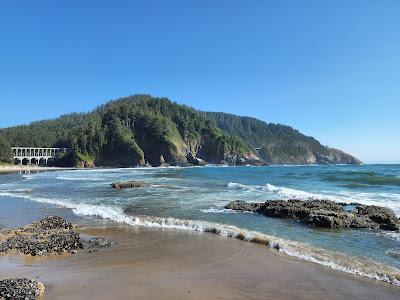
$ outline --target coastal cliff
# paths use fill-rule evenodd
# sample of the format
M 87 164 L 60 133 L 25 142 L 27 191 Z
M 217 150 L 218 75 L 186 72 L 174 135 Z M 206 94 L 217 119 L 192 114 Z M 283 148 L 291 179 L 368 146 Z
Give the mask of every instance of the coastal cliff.
M 361 164 L 362 162 L 356 158 L 342 151 L 325 146 L 312 137 L 304 135 L 292 127 L 280 124 L 268 123 L 254 118 L 248 117 L 238 116 L 221 112 L 204 112 L 204 116 L 215 123 L 224 133 L 236 136 L 252 147 L 261 160 L 268 164 Z
M 89 113 L 76 113 L 65 115 L 53 120 L 40 121 L 25 125 L 1 129 L 0 133 L 12 146 L 64 147 L 71 148 L 75 151 L 57 157 L 53 162 L 56 166 L 67 167 L 71 166 L 82 167 L 100 166 L 121 167 L 141 166 L 192 165 L 216 164 L 231 165 L 301 164 L 328 164 L 335 163 L 360 164 L 359 160 L 341 151 L 323 146 L 313 138 L 303 135 L 293 128 L 277 124 L 268 124 L 256 119 L 231 115 L 223 113 L 210 113 L 198 111 L 185 105 L 180 105 L 165 98 L 156 98 L 145 95 L 135 95 L 106 103 Z

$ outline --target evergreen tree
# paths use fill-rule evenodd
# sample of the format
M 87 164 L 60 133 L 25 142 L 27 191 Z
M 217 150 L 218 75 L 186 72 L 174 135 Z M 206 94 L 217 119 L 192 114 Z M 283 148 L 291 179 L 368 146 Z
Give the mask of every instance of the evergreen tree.
M 7 163 L 13 162 L 12 161 L 13 157 L 13 153 L 10 145 L 0 134 L 0 162 Z

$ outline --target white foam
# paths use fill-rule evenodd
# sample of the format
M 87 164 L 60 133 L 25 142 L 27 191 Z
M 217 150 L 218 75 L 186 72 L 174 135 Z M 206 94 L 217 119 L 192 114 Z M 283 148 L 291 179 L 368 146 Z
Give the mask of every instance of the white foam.
M 385 251 L 385 255 L 386 254 L 393 257 L 400 258 L 400 248 L 390 248 L 392 249 L 387 249 L 389 250 Z
M 266 187 L 265 186 L 255 185 L 247 185 L 234 182 L 229 182 L 227 186 L 227 187 L 231 189 L 235 189 L 247 191 L 266 191 Z
M 335 197 L 328 195 L 303 191 L 301 190 L 293 189 L 285 187 L 280 187 L 267 183 L 266 186 L 266 190 L 271 192 L 279 196 L 287 198 L 293 198 L 303 200 L 304 200 L 327 199 L 335 201 L 336 200 L 340 200 Z
M 392 209 L 398 217 L 400 214 L 400 194 L 396 193 L 369 193 L 361 192 L 339 191 L 321 191 L 320 193 L 310 192 L 284 187 L 276 186 L 268 183 L 264 186 L 260 185 L 247 185 L 234 182 L 229 182 L 227 187 L 231 189 L 236 189 L 253 192 L 258 192 L 263 191 L 266 195 L 270 193 L 275 196 L 285 199 L 313 200 L 324 199 L 337 202 L 350 203 L 358 203 L 366 205 L 374 205 L 386 207 Z
M 316 263 L 335 269 L 350 273 L 383 281 L 400 286 L 400 282 L 396 277 L 400 272 L 400 270 L 372 261 L 362 261 L 356 258 L 309 246 L 301 243 L 289 241 L 257 232 L 242 229 L 235 226 L 195 220 L 185 220 L 173 218 L 164 218 L 148 216 L 129 216 L 123 212 L 122 208 L 103 205 L 97 205 L 82 203 L 76 203 L 63 199 L 53 199 L 20 194 L 15 194 L 8 192 L 0 192 L 0 195 L 28 199 L 37 202 L 57 205 L 70 208 L 74 214 L 85 216 L 94 216 L 134 226 L 140 226 L 163 229 L 175 229 L 188 231 L 207 232 L 211 232 L 226 237 L 237 238 L 246 241 L 260 240 L 270 247 L 276 249 L 285 254 Z
M 341 201 L 345 200 L 341 197 L 338 197 L 330 195 L 310 192 L 284 187 L 275 186 L 269 183 L 263 186 L 259 185 L 246 185 L 238 183 L 233 182 L 229 182 L 227 188 L 238 189 L 253 191 L 257 190 L 258 191 L 270 192 L 274 195 L 287 199 L 291 199 L 292 198 L 302 200 L 328 199 L 334 201 Z
M 338 193 L 339 197 L 343 198 L 343 202 L 349 203 L 354 202 L 366 205 L 373 205 L 382 206 L 393 210 L 397 216 L 400 216 L 400 193 L 376 193 L 356 192 L 340 191 Z
M 239 211 L 228 209 L 223 208 L 219 207 L 211 207 L 207 209 L 201 209 L 202 212 L 207 213 L 222 213 L 226 214 L 233 213 L 239 213 Z
M 384 236 L 388 238 L 396 241 L 400 241 L 400 232 L 384 232 Z
M 58 180 L 75 181 L 104 181 L 104 178 L 96 177 L 73 177 L 59 176 L 55 178 Z

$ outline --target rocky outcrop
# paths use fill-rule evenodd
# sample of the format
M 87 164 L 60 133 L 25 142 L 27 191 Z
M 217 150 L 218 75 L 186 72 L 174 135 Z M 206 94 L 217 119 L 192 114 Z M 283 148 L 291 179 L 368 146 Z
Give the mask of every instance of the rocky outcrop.
M 206 165 L 206 163 L 203 159 L 195 157 L 191 151 L 188 151 L 187 156 L 188 163 L 197 166 L 202 166 Z
M 4 230 L 0 231 L 0 255 L 13 250 L 25 255 L 38 256 L 46 255 L 52 253 L 75 253 L 80 250 L 85 248 L 89 249 L 96 249 L 115 245 L 115 243 L 103 238 L 95 238 L 85 241 L 81 238 L 78 232 L 74 231 L 74 227 L 71 223 L 60 217 L 56 216 L 49 216 L 37 222 L 18 228 Z
M 0 281 L 0 299 L 9 300 L 21 299 L 28 300 L 33 300 L 40 296 L 44 294 L 45 289 L 43 284 L 35 280 L 24 278 L 7 278 Z
M 112 187 L 118 189 L 136 188 L 147 187 L 151 186 L 147 183 L 139 181 L 126 181 L 124 182 L 116 182 L 111 184 Z
M 400 227 L 400 221 L 390 209 L 376 206 L 370 206 L 358 204 L 353 204 L 349 205 L 344 203 L 338 203 L 327 200 L 309 200 L 305 201 L 297 200 L 270 200 L 263 203 L 249 203 L 242 201 L 233 201 L 227 204 L 225 208 L 234 210 L 249 211 L 263 214 L 270 217 L 293 219 L 313 226 L 327 228 L 361 228 L 378 229 L 394 231 L 398 231 Z
M 321 164 L 353 164 L 357 165 L 362 164 L 362 162 L 353 156 L 342 151 L 337 149 L 327 147 L 327 154 L 314 153 L 316 161 L 316 163 Z
M 340 150 L 321 146 L 317 150 L 311 149 L 309 146 L 297 149 L 293 144 L 290 147 L 277 144 L 262 146 L 258 153 L 262 160 L 269 164 L 294 164 L 292 165 L 301 164 L 356 164 L 354 165 L 362 164 L 362 162 L 356 158 Z M 286 147 L 291 148 L 291 151 L 287 150 Z

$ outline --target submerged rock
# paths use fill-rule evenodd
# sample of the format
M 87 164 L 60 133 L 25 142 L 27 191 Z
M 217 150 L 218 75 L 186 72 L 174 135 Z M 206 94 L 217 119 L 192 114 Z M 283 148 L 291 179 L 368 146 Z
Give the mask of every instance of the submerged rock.
M 149 187 L 150 185 L 147 183 L 140 181 L 126 181 L 124 182 L 118 182 L 112 183 L 112 187 L 118 189 L 135 188 L 145 187 Z
M 249 203 L 242 201 L 233 201 L 227 204 L 225 208 L 234 210 L 249 211 L 263 214 L 270 217 L 294 219 L 316 227 L 331 228 L 360 228 L 381 229 L 385 230 L 398 231 L 400 227 L 400 221 L 390 209 L 376 206 L 370 206 L 358 204 L 354 204 L 350 210 L 346 209 L 347 204 L 343 203 L 338 203 L 328 200 L 308 200 L 304 201 L 291 199 L 293 200 L 270 200 L 263 203 Z
M 92 238 L 84 242 L 84 248 L 88 249 L 87 252 L 93 254 L 97 254 L 101 253 L 100 249 L 112 247 L 117 245 L 117 242 L 101 237 L 94 237 L 96 238 Z
M 94 237 L 96 238 L 92 238 L 85 242 L 85 248 L 104 248 L 111 247 L 117 245 L 117 242 L 101 237 Z
M 44 294 L 45 289 L 43 284 L 34 280 L 29 279 L 25 278 L 9 278 L 0 280 L 0 299 L 10 300 L 19 299 L 29 300 L 33 300 L 40 296 Z

